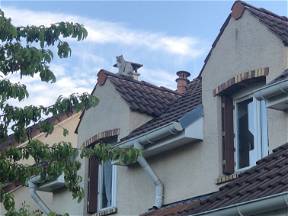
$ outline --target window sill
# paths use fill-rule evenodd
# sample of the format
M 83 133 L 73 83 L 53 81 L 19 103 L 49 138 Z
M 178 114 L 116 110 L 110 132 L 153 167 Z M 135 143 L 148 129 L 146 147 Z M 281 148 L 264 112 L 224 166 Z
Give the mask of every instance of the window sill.
M 104 216 L 113 214 L 117 213 L 117 208 L 115 207 L 110 207 L 108 208 L 107 208 L 99 210 L 100 211 L 96 213 L 92 216 Z

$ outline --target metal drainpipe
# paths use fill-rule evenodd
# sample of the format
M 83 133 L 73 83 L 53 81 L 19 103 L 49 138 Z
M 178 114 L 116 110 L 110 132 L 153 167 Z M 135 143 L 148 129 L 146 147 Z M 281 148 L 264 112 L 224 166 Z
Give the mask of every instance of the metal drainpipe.
M 159 178 L 148 163 L 146 159 L 142 156 L 140 156 L 137 160 L 137 161 L 140 165 L 146 172 L 150 177 L 152 180 L 155 187 L 155 197 L 154 206 L 158 208 L 161 208 L 163 204 L 164 192 L 164 188 L 163 184 Z M 134 147 L 139 149 L 143 149 L 143 146 L 140 144 L 135 142 Z
M 37 186 L 31 181 L 31 178 L 28 182 L 29 190 L 32 198 L 41 211 L 43 211 L 47 216 L 50 212 L 51 214 L 51 210 L 48 207 L 40 197 L 37 193 L 36 190 L 37 190 Z

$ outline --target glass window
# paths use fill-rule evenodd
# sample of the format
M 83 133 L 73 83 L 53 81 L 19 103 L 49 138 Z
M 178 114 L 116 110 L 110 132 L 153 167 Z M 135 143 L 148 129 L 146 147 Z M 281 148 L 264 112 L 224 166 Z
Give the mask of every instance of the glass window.
M 265 102 L 264 101 L 260 101 L 253 97 L 252 97 L 236 101 L 235 104 L 235 135 L 236 150 L 235 154 L 236 160 L 236 165 L 237 169 L 240 169 L 252 166 L 256 164 L 256 161 L 260 159 L 268 153 L 267 150 L 268 141 L 267 132 L 267 118 Z
M 102 162 L 99 167 L 98 192 L 99 190 L 98 197 L 98 208 L 99 210 L 116 206 L 116 166 L 111 163 L 113 162 L 109 161 L 105 161 L 107 162 Z M 113 136 L 115 137 L 104 138 L 106 139 L 101 142 L 104 144 L 109 144 L 113 145 L 113 144 L 117 143 L 117 136 Z
M 101 195 L 100 193 L 101 208 L 105 208 L 113 206 L 112 205 L 112 186 L 113 168 L 111 162 L 112 161 L 107 161 L 103 163 L 102 162 L 101 171 L 102 180 L 101 183 Z

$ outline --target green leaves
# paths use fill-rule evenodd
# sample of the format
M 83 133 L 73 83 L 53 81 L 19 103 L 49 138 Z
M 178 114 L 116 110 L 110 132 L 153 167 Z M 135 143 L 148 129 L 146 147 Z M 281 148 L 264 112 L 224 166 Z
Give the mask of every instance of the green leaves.
M 118 163 L 120 165 L 126 165 L 130 164 L 135 163 L 137 159 L 141 154 L 141 150 L 133 148 L 122 148 L 120 147 L 107 144 L 103 144 L 99 143 L 100 144 L 96 144 L 93 148 L 86 148 L 82 149 L 81 155 L 81 158 L 86 157 L 96 156 L 97 157 L 99 161 L 104 161 L 111 160 Z
M 61 58 L 68 58 L 66 57 L 71 56 L 71 49 L 68 43 L 67 42 L 63 42 L 61 40 L 58 44 L 57 49 L 58 47 L 58 56 Z
M 67 136 L 69 133 L 69 131 L 65 128 L 63 128 L 63 136 Z
M 0 103 L 12 98 L 14 99 L 18 99 L 18 101 L 22 101 L 23 99 L 28 97 L 29 95 L 25 85 L 18 83 L 12 83 L 7 79 L 2 79 L 4 80 L 0 80 Z
M 80 24 L 71 22 L 61 22 L 53 24 L 48 27 L 44 26 L 34 26 L 16 27 L 12 25 L 11 20 L 4 16 L 4 12 L 0 10 L 0 71 L 5 75 L 12 73 L 20 73 L 20 77 L 25 76 L 33 76 L 38 73 L 40 74 L 41 81 L 50 82 L 56 82 L 55 74 L 49 69 L 49 65 L 53 57 L 53 54 L 49 47 L 54 47 L 57 43 L 57 53 L 60 58 L 66 58 L 71 56 L 71 49 L 69 45 L 63 38 L 74 38 L 79 41 L 83 40 L 87 37 L 88 33 L 84 26 Z

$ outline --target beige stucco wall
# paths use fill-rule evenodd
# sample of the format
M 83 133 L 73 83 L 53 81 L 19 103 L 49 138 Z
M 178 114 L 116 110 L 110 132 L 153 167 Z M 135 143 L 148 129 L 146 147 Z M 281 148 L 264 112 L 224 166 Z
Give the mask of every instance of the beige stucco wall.
M 207 151 L 212 152 L 211 157 L 207 157 L 211 163 L 209 164 L 211 172 L 210 177 L 215 178 L 222 173 L 221 117 L 221 106 L 219 97 L 213 97 L 213 89 L 234 76 L 240 73 L 268 66 L 270 71 L 267 81 L 270 81 L 277 76 L 288 67 L 287 50 L 279 39 L 254 17 L 246 10 L 241 18 L 237 21 L 232 18 L 212 52 L 204 70 L 202 76 L 204 116 L 205 116 L 204 125 L 204 138 Z M 268 121 L 269 133 L 270 149 L 282 144 L 287 140 L 286 129 L 287 128 L 283 112 L 273 111 L 268 110 L 269 123 Z M 204 174 L 203 178 L 207 178 Z
M 215 191 L 219 188 L 215 184 L 217 178 L 222 172 L 221 129 L 220 100 L 212 94 L 214 88 L 223 82 L 240 73 L 259 68 L 268 66 L 270 70 L 268 82 L 281 73 L 287 66 L 287 50 L 279 39 L 255 18 L 246 11 L 241 19 L 237 21 L 232 19 L 217 44 L 203 72 L 203 94 L 204 116 L 204 142 L 188 144 L 172 151 L 148 159 L 151 166 L 164 184 L 164 204 Z M 130 112 L 127 105 L 111 87 L 111 83 L 107 82 L 104 86 L 98 88 L 95 93 L 100 99 L 100 104 L 86 113 L 79 128 L 78 144 L 99 132 L 119 127 L 121 131 L 120 137 L 124 136 L 137 125 L 146 121 L 149 117 Z M 135 215 L 144 212 L 154 204 L 154 187 L 151 181 L 138 165 L 128 167 L 117 167 L 117 201 L 118 215 Z M 287 139 L 287 113 L 284 119 L 284 112 L 269 111 L 269 131 L 271 148 L 281 144 Z M 84 212 L 86 212 L 86 204 L 83 205 Z M 139 119 L 132 123 L 133 119 Z
M 71 142 L 72 146 L 75 147 L 77 146 L 77 136 L 74 132 L 79 120 L 80 113 L 76 113 L 56 125 L 52 134 L 48 135 L 47 137 L 42 133 L 33 138 L 48 144 L 52 144 L 57 143 L 61 141 Z M 72 200 L 72 194 L 65 189 L 56 193 L 38 192 L 40 196 L 52 211 L 56 211 L 58 213 L 63 213 L 68 212 L 73 214 L 74 211 L 78 213 L 73 215 L 81 215 L 79 210 L 79 205 L 76 200 Z M 32 207 L 32 209 L 38 209 L 34 202 L 31 198 L 29 188 L 21 186 L 12 191 L 15 198 L 16 208 L 20 208 L 24 201 Z M 69 129 L 69 133 L 65 138 L 63 135 L 63 128 Z M 22 163 L 32 164 L 34 162 L 30 159 Z M 3 205 L 0 209 L 0 215 L 4 215 Z M 21 146 L 26 144 L 24 142 Z
M 119 139 L 129 134 L 132 130 L 151 119 L 151 117 L 145 114 L 141 114 L 136 112 L 131 112 L 131 111 L 127 103 L 123 100 L 119 94 L 115 89 L 114 85 L 108 79 L 103 86 L 98 86 L 93 94 L 99 98 L 99 104 L 94 108 L 92 108 L 86 111 L 83 117 L 80 125 L 78 129 L 78 146 L 80 147 L 83 142 L 94 135 L 104 131 L 109 130 L 116 128 L 120 128 L 120 132 Z M 134 175 L 137 176 L 137 172 L 131 172 L 132 176 L 128 176 L 123 178 L 122 171 L 126 167 L 117 167 L 117 205 L 118 209 L 126 209 L 127 206 L 123 206 L 120 200 L 124 200 L 127 195 L 131 192 L 124 182 L 134 182 Z M 83 185 L 87 195 L 87 173 L 88 161 L 84 159 L 83 163 L 86 166 L 82 166 L 81 173 L 85 178 Z M 82 207 L 83 216 L 86 214 L 87 200 L 85 200 L 80 204 L 84 205 Z M 136 206 L 128 206 L 133 209 L 138 207 Z M 141 202 L 137 204 L 141 206 Z M 126 187 L 123 192 L 122 189 Z

